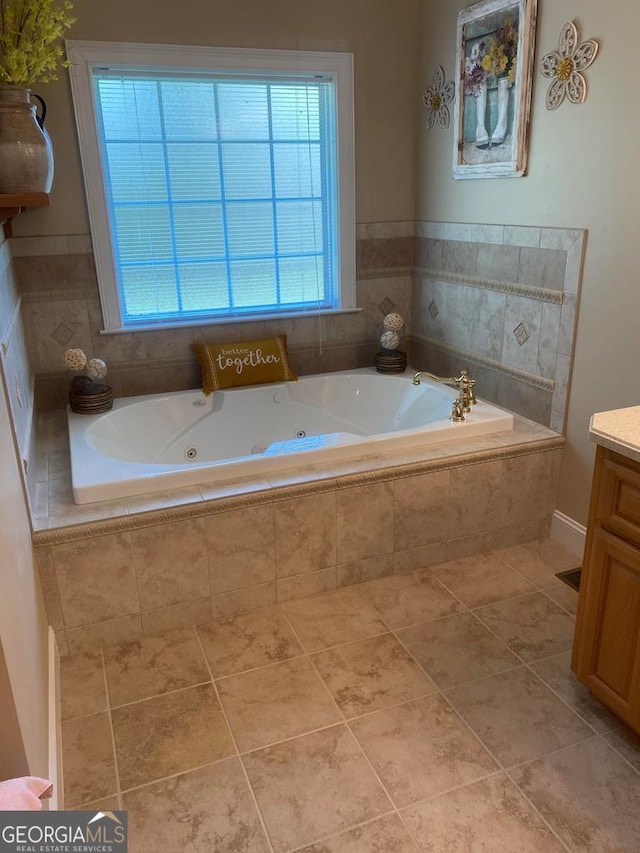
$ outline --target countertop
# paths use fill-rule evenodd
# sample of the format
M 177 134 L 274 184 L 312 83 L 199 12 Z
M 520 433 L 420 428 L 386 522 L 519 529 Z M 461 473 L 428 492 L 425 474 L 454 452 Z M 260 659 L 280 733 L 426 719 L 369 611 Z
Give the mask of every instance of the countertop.
M 592 416 L 590 424 L 590 434 L 591 440 L 615 452 L 640 462 L 640 406 L 626 408 L 598 413 Z

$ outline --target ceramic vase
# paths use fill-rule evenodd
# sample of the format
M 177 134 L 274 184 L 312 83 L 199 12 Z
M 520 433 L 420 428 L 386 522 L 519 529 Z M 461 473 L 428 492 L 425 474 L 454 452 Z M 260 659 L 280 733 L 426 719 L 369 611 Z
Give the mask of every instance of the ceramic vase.
M 22 87 L 7 85 L 1 85 L 0 90 L 0 194 L 17 193 L 48 193 L 51 187 L 54 169 L 52 148 L 48 136 L 41 128 L 36 116 L 36 109 L 30 100 L 30 90 Z

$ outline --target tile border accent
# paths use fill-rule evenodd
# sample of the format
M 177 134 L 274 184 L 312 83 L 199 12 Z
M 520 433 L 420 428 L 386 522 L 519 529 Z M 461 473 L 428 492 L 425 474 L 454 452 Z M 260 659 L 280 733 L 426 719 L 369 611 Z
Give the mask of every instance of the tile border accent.
M 563 436 L 558 435 L 524 443 L 520 445 L 476 451 L 446 458 L 435 458 L 414 463 L 355 473 L 297 484 L 277 486 L 259 491 L 129 515 L 116 517 L 46 530 L 37 530 L 32 533 L 33 548 L 43 548 L 50 545 L 76 541 L 90 537 L 118 533 L 220 513 L 231 510 L 301 498 L 311 495 L 395 480 L 421 474 L 453 469 L 492 461 L 515 458 L 563 448 L 566 442 Z
M 383 268 L 370 268 L 360 271 L 356 275 L 356 281 L 361 281 L 390 278 L 411 277 L 413 271 L 413 267 L 387 267 Z
M 81 300 L 98 298 L 99 294 L 95 287 L 89 287 L 49 290 L 23 290 L 22 295 L 23 301 L 28 304 L 61 300 Z
M 93 252 L 91 234 L 74 235 L 13 236 L 10 241 L 13 257 L 77 254 L 89 254 Z M 356 240 L 412 237 L 415 234 L 415 224 L 413 220 L 402 220 L 400 221 L 385 221 L 356 224 Z
M 512 282 L 507 282 L 448 272 L 427 269 L 417 267 L 416 273 L 420 278 L 453 284 L 460 284 L 476 288 L 520 296 L 548 303 L 559 304 L 564 303 L 564 295 L 561 291 Z
M 45 290 L 25 290 L 21 292 L 23 302 L 27 305 L 60 300 L 79 300 L 99 298 L 99 291 L 95 286 L 85 287 L 79 287 L 67 289 Z M 382 268 L 371 268 L 358 272 L 356 276 L 356 281 L 364 281 L 390 278 L 411 277 L 413 271 L 412 267 L 386 267 Z M 138 329 L 131 329 L 130 333 L 143 333 L 147 331 L 169 331 L 173 328 L 169 325 L 165 327 Z M 202 328 L 207 327 L 215 324 L 202 323 Z M 317 318 L 317 314 L 310 313 L 308 317 Z M 185 326 L 177 326 L 176 329 L 183 329 Z M 262 322 L 253 320 L 249 322 Z M 194 324 L 194 329 L 198 324 Z M 301 319 L 297 317 L 293 319 Z
M 472 354 L 448 344 L 423 336 L 413 333 L 411 338 L 435 349 L 476 364 L 499 372 L 544 391 L 551 393 L 555 390 L 556 385 L 555 381 L 512 367 L 477 354 Z
M 356 240 L 412 237 L 415 235 L 415 221 L 411 220 L 406 220 L 402 221 L 389 221 L 362 223 L 356 223 Z
M 13 258 L 34 256 L 78 254 L 89 254 L 93 253 L 92 242 L 90 234 L 81 235 L 53 235 L 12 237 L 10 241 Z

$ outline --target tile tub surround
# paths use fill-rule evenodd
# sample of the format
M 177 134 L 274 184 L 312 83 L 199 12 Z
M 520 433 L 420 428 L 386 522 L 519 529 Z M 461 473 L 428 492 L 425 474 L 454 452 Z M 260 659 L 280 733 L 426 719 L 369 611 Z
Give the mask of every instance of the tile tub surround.
M 412 593 L 436 583 L 459 611 L 445 617 L 401 613 L 396 578 L 388 578 L 161 634 L 62 659 L 61 665 L 66 807 L 127 808 L 131 843 L 137 853 L 184 849 L 270 853 L 411 853 L 483 849 L 498 853 L 560 853 L 568 851 L 635 853 L 640 845 L 637 799 L 640 788 L 639 743 L 577 683 L 568 665 L 574 619 L 552 600 L 559 579 L 549 586 L 549 570 L 574 558 L 556 544 L 542 540 L 413 572 Z M 535 646 L 544 654 L 549 641 L 563 645 L 561 654 L 524 661 L 518 651 L 533 637 L 529 621 L 501 637 L 482 615 L 487 606 L 506 606 L 535 594 L 545 597 L 552 611 L 536 622 Z M 460 598 L 459 577 L 465 569 L 474 580 L 471 595 Z M 555 617 L 568 619 L 560 638 Z M 532 581 L 548 585 L 542 594 Z M 394 612 L 397 625 L 386 620 Z
M 566 416 L 586 231 L 578 230 L 434 222 L 416 222 L 416 233 L 411 323 L 413 361 L 439 374 L 453 375 L 465 366 L 477 380 L 481 395 L 487 399 L 563 433 Z
M 268 481 L 220 484 L 188 492 L 78 507 L 72 503 L 68 475 L 60 464 L 39 487 L 48 491 L 48 515 L 36 519 L 35 551 L 50 622 L 56 630 L 62 653 L 98 650 L 101 646 L 244 611 L 391 575 L 404 576 L 411 570 L 544 536 L 548 532 L 555 496 L 563 438 L 542 427 L 518 418 L 513 432 L 475 438 L 461 444 L 409 450 L 346 462 L 333 469 L 301 469 Z M 41 417 L 55 423 L 58 412 Z
M 39 410 L 65 405 L 69 385 L 62 358 L 67 347 L 78 347 L 107 361 L 110 381 L 116 396 L 128 396 L 200 387 L 200 374 L 190 344 L 203 340 L 227 342 L 287 334 L 292 366 L 299 375 L 372 365 L 385 314 L 397 310 L 409 323 L 413 253 L 413 222 L 362 224 L 357 231 L 357 313 L 301 318 L 102 335 L 102 316 L 90 238 L 82 236 L 31 238 L 13 238 L 12 243 L 31 364 L 36 378 L 36 392 Z
M 407 345 L 414 363 L 448 375 L 470 366 L 482 397 L 562 432 L 565 418 L 586 233 L 582 230 L 432 222 L 363 223 L 357 226 L 357 313 L 293 319 L 101 335 L 102 317 L 90 239 L 86 236 L 13 238 L 12 248 L 31 367 L 36 379 L 36 398 L 40 410 L 64 405 L 69 385 L 61 357 L 68 346 L 78 346 L 107 361 L 116 397 L 199 387 L 201 378 L 189 346 L 196 340 L 233 341 L 287 333 L 293 368 L 301 375 L 371 365 L 385 313 L 398 310 L 407 320 Z
M 26 482 L 29 499 L 33 510 L 35 494 L 35 466 L 32 457 L 35 434 L 34 405 L 34 380 L 27 351 L 27 343 L 21 309 L 21 298 L 17 284 L 10 246 L 0 230 L 0 372 L 2 376 L 0 382 L 6 389 L 10 414 L 23 469 L 26 474 Z

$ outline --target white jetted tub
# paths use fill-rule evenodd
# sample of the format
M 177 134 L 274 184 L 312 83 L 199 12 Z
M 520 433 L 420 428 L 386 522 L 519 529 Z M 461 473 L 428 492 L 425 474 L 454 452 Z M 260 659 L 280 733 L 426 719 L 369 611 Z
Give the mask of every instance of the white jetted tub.
M 299 381 L 219 391 L 206 398 L 199 390 L 118 399 L 109 413 L 90 416 L 68 413 L 73 493 L 78 504 L 255 475 L 262 475 L 340 458 L 362 456 L 408 446 L 420 446 L 513 429 L 513 415 L 479 400 L 464 423 L 451 423 L 449 418 L 456 390 L 424 379 L 418 387 L 411 382 L 413 371 L 391 377 L 367 369 L 303 377 Z

